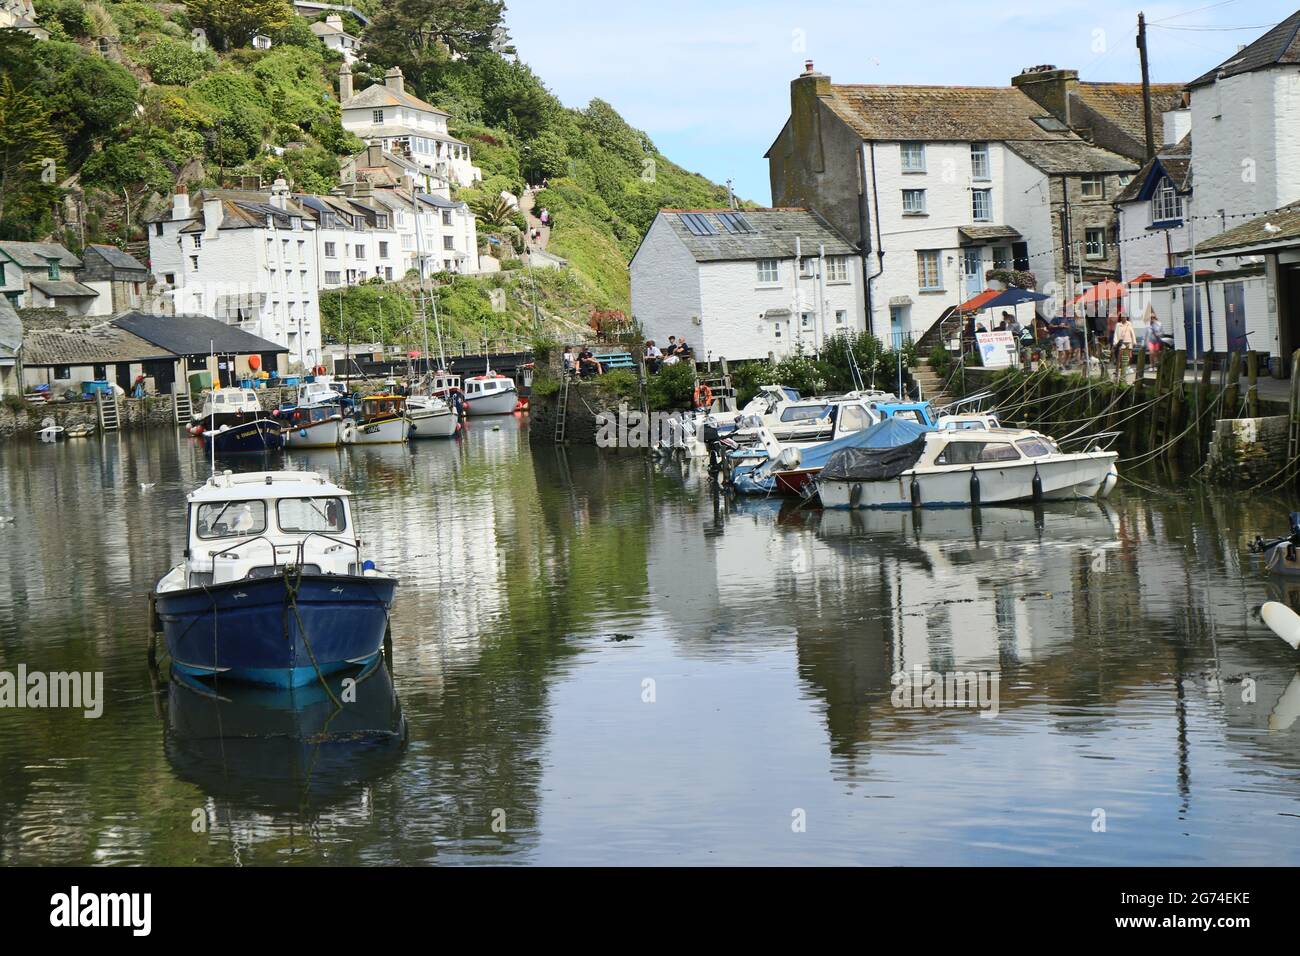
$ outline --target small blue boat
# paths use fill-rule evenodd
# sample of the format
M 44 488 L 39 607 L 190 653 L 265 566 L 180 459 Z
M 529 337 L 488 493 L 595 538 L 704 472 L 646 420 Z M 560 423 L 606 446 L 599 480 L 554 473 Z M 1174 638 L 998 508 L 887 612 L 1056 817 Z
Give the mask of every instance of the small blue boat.
M 164 634 L 173 669 L 195 677 L 239 680 L 274 687 L 298 687 L 344 669 L 368 665 L 380 654 L 398 581 L 361 557 L 361 543 L 353 525 L 348 492 L 309 472 L 259 472 L 234 475 L 226 471 L 190 494 L 186 559 L 161 579 L 152 597 L 155 628 Z

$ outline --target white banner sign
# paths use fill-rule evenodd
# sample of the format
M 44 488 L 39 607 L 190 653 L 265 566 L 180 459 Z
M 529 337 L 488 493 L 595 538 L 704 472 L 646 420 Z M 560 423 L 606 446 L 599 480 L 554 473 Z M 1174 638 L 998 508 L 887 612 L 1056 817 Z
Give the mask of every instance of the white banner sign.
M 995 331 L 976 334 L 982 365 L 987 368 L 1004 368 L 1018 364 L 1019 356 L 1018 345 L 1011 331 Z

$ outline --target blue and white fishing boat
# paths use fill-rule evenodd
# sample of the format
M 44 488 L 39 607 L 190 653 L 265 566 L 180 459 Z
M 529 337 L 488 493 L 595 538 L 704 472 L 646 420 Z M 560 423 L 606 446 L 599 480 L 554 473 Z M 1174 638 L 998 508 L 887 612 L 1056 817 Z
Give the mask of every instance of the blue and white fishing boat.
M 226 678 L 279 687 L 301 686 L 340 670 L 369 663 L 379 654 L 398 580 L 364 559 L 347 492 L 311 472 L 264 472 L 233 474 L 228 471 L 214 476 L 189 495 L 185 560 L 161 578 L 151 599 L 157 628 L 164 633 L 173 668 L 191 676 Z
M 263 412 L 257 393 L 251 389 L 233 388 L 216 388 L 209 392 L 200 412 L 195 415 L 189 430 L 193 434 L 201 436 L 211 453 L 222 456 L 265 452 L 280 449 L 283 445 L 283 431 L 280 423 Z

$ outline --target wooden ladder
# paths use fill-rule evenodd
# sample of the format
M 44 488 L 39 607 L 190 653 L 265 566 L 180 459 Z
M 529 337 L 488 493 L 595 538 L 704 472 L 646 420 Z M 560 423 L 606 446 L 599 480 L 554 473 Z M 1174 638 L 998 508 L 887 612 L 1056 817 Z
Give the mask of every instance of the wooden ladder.
M 99 423 L 102 432 L 117 431 L 120 427 L 120 418 L 118 400 L 115 392 L 107 401 L 103 391 L 97 391 L 97 398 Z
M 192 419 L 193 411 L 192 399 L 189 393 L 177 391 L 173 396 L 174 420 L 177 425 L 189 424 Z
M 554 437 L 555 444 L 564 444 L 566 440 L 567 406 L 571 381 L 566 373 L 563 378 L 557 408 L 557 414 Z

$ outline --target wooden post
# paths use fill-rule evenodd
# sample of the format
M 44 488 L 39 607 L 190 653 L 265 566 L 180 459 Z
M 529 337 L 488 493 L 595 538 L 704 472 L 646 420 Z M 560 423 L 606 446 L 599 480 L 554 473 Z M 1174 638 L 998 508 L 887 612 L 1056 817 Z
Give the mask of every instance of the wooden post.
M 1164 440 L 1169 443 L 1166 453 L 1167 460 L 1174 461 L 1182 441 L 1180 434 L 1183 429 L 1187 412 L 1184 388 L 1184 376 L 1187 360 L 1187 352 L 1181 351 L 1176 353 L 1171 374 L 1171 387 L 1167 428 L 1167 436 Z
M 1227 382 L 1224 394 L 1224 408 L 1222 412 L 1222 417 L 1229 418 L 1236 418 L 1238 413 L 1238 406 L 1240 387 L 1241 353 L 1232 351 L 1227 376 Z
M 1255 418 L 1259 417 L 1257 385 L 1258 369 L 1258 353 L 1252 350 L 1247 353 L 1247 377 L 1248 381 L 1247 398 L 1247 413 L 1250 418 Z
M 1151 451 L 1158 446 L 1161 433 L 1161 422 L 1164 411 L 1164 403 L 1163 399 L 1165 387 L 1174 359 L 1174 353 L 1170 352 L 1165 354 L 1158 366 L 1154 387 L 1153 401 L 1149 413 L 1149 420 L 1146 451 Z

